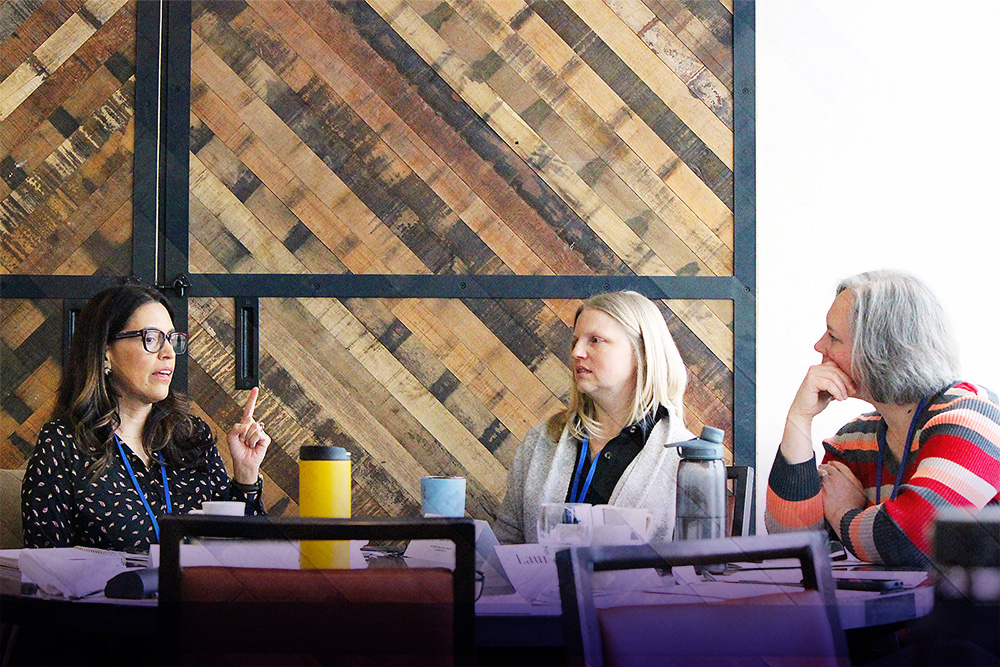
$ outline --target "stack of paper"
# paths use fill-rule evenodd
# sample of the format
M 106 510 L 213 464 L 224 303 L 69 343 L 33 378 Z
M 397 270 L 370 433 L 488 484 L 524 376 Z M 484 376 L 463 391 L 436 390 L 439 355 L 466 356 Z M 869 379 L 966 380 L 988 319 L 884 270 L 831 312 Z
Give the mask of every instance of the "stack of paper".
M 103 591 L 107 581 L 127 569 L 123 553 L 91 551 L 75 548 L 50 548 L 48 549 L 21 549 L 18 564 L 23 578 L 38 585 L 43 593 L 76 599 Z

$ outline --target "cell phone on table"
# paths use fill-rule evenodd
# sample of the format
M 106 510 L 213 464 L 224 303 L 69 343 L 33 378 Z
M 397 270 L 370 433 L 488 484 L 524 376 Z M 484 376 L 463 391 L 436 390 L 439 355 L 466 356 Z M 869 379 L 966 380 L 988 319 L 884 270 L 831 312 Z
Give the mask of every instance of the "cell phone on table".
M 835 578 L 836 588 L 843 590 L 852 590 L 878 592 L 887 592 L 903 590 L 903 581 L 896 579 L 872 579 L 850 578 Z

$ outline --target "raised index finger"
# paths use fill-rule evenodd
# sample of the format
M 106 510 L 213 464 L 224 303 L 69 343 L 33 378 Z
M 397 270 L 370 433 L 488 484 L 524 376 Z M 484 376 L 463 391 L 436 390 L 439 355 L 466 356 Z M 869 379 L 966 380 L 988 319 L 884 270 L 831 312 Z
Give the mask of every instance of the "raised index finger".
M 259 391 L 258 387 L 253 387 L 250 392 L 247 402 L 245 406 L 242 421 L 252 420 Z

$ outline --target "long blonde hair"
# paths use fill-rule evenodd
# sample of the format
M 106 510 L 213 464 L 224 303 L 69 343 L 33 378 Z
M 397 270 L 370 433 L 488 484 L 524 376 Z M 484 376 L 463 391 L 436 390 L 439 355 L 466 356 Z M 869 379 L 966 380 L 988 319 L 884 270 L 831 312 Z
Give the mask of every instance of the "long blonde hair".
M 671 408 L 678 419 L 683 419 L 683 397 L 687 382 L 686 368 L 662 315 L 655 304 L 643 295 L 633 291 L 623 291 L 595 295 L 584 301 L 575 313 L 574 326 L 580 315 L 586 309 L 600 310 L 622 325 L 626 332 L 636 360 L 636 383 L 633 392 L 631 412 L 628 423 L 638 422 L 660 405 Z M 554 415 L 548 423 L 548 431 L 553 440 L 558 439 L 568 421 L 570 425 L 570 435 L 578 439 L 591 435 L 600 434 L 603 426 L 596 418 L 596 408 L 593 401 L 588 395 L 580 393 L 574 381 L 572 386 L 570 400 L 566 410 Z

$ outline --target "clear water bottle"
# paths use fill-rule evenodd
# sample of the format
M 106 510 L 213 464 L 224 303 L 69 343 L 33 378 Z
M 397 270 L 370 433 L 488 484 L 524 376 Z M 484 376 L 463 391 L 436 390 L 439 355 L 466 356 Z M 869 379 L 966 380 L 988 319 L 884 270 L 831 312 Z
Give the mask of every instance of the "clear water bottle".
M 708 426 L 702 428 L 701 437 L 680 444 L 680 461 L 677 474 L 676 495 L 676 519 L 674 539 L 679 540 L 725 538 L 726 496 L 726 470 L 722 459 L 724 431 Z

